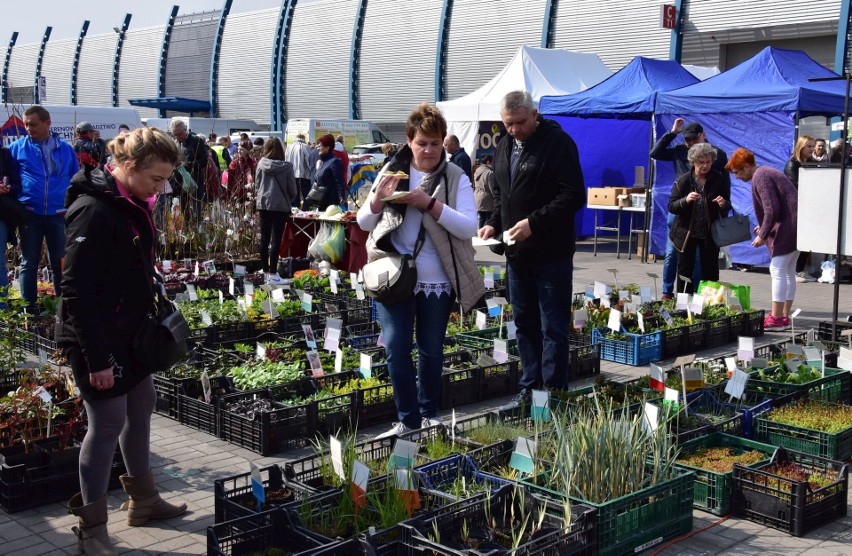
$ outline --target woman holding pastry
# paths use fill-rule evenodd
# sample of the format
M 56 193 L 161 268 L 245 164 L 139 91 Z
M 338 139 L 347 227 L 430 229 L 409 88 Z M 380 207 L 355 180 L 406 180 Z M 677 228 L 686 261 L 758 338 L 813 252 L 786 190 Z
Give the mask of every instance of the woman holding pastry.
M 474 262 L 474 252 L 471 241 L 477 230 L 477 214 L 470 180 L 460 168 L 446 161 L 443 143 L 447 130 L 446 120 L 438 109 L 423 103 L 410 114 L 406 124 L 407 144 L 382 169 L 368 198 L 356 215 L 359 226 L 370 233 L 367 242 L 367 255 L 370 262 L 392 254 L 409 254 L 416 259 L 417 282 L 410 296 L 395 304 L 377 303 L 378 315 L 386 346 L 387 360 L 399 421 L 378 438 L 394 436 L 416 429 L 440 424 L 437 414 L 440 403 L 444 339 L 449 316 L 457 299 L 462 311 L 469 311 L 484 295 L 483 280 Z M 416 368 L 412 360 L 411 348 L 415 333 L 418 355 Z

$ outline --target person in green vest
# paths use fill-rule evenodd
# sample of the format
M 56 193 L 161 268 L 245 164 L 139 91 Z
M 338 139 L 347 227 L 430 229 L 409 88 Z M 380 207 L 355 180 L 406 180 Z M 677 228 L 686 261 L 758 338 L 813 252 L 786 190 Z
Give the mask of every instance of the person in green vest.
M 231 157 L 228 150 L 230 142 L 230 137 L 224 136 L 223 137 L 219 137 L 217 143 L 210 146 L 215 155 L 215 157 L 219 167 L 220 173 L 226 170 L 231 161 Z

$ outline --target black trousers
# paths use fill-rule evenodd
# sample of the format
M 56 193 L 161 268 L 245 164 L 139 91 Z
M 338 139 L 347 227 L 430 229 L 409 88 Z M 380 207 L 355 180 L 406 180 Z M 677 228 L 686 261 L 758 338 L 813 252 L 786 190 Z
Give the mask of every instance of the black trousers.
M 690 237 L 684 246 L 683 252 L 678 252 L 677 279 L 677 285 L 676 292 L 693 294 L 697 284 L 690 283 L 686 284 L 681 280 L 681 276 L 693 278 L 697 250 L 700 254 L 702 280 L 719 281 L 719 269 L 718 264 L 719 248 L 710 237 L 703 239 L 694 239 Z
M 277 265 L 284 227 L 289 215 L 285 212 L 279 211 L 259 210 L 260 228 L 260 247 L 259 249 L 263 273 L 277 272 Z

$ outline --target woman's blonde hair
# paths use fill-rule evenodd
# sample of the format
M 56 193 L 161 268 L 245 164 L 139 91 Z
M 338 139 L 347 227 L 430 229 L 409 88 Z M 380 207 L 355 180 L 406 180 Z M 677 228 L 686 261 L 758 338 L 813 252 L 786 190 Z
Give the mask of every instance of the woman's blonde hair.
M 795 158 L 798 162 L 803 164 L 810 161 L 810 158 L 806 158 L 802 155 L 802 151 L 803 151 L 808 142 L 815 142 L 814 138 L 808 135 L 800 135 L 796 142 L 793 153 Z
M 122 164 L 128 161 L 132 162 L 136 169 L 144 169 L 158 162 L 165 162 L 177 166 L 181 157 L 179 149 L 171 137 L 159 129 L 143 127 L 134 130 L 127 134 L 114 138 L 109 145 L 109 149 L 116 164 Z
M 418 130 L 425 135 L 434 136 L 439 136 L 442 140 L 446 137 L 447 131 L 447 123 L 443 115 L 439 109 L 424 102 L 411 112 L 406 123 L 406 135 L 409 140 L 413 140 Z

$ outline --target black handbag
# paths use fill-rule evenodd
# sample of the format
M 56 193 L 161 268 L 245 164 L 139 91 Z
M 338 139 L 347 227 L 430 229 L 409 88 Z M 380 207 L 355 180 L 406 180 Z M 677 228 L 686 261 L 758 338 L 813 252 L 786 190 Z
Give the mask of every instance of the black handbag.
M 713 222 L 711 228 L 711 232 L 714 243 L 719 247 L 724 247 L 744 241 L 751 240 L 751 227 L 748 215 L 738 214 L 732 209 L 733 215 L 723 217 Z
M 187 340 L 190 334 L 188 323 L 175 305 L 167 298 L 161 277 L 151 271 L 152 265 L 141 246 L 137 243 L 152 290 L 152 307 L 132 339 L 130 356 L 135 368 L 143 372 L 154 373 L 165 371 L 183 359 L 188 352 Z
M 328 189 L 328 186 L 317 181 L 315 181 L 312 185 L 310 190 L 306 197 L 306 201 L 312 204 L 317 205 L 321 205 L 326 198 L 326 194 Z
M 13 195 L 8 193 L 0 196 L 0 219 L 10 227 L 18 227 L 27 222 L 32 214 L 30 210 L 20 201 Z

